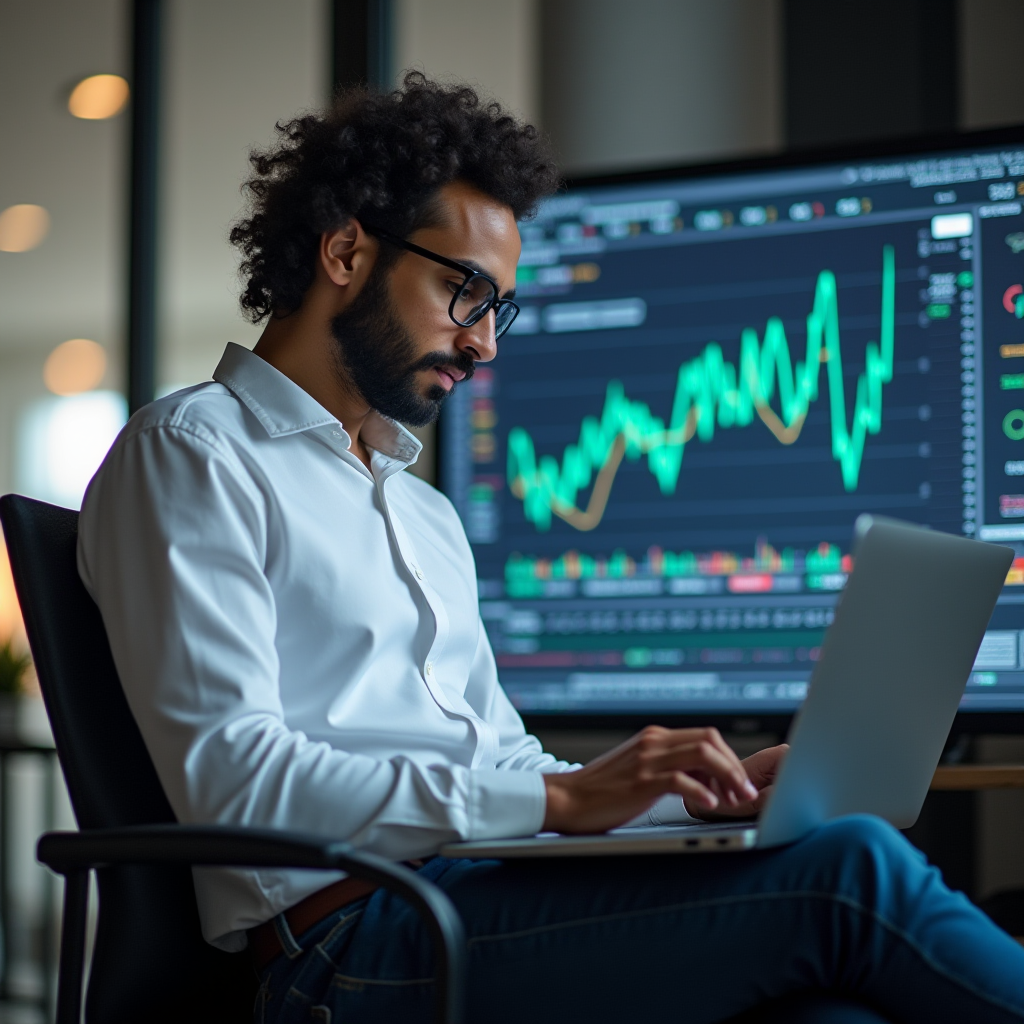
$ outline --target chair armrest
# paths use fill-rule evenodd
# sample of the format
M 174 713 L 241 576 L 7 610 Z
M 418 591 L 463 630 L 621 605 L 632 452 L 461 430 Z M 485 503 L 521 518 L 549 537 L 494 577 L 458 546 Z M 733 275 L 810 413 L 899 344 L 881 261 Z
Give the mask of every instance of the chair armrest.
M 46 833 L 40 839 L 37 846 L 38 859 L 56 872 L 134 863 L 248 867 L 283 867 L 345 871 L 358 877 L 383 884 L 395 878 L 424 885 L 414 872 L 375 855 L 356 851 L 346 843 L 300 833 L 232 826 L 159 824 L 108 829 Z
M 465 974 L 465 933 L 457 910 L 443 891 L 408 868 L 375 855 L 354 850 L 349 844 L 300 833 L 229 826 L 193 826 L 165 824 L 70 832 L 53 832 L 42 835 L 37 845 L 37 858 L 60 875 L 82 878 L 92 869 L 122 864 L 145 864 L 221 866 L 254 868 L 267 867 L 345 871 L 352 876 L 374 882 L 405 899 L 417 911 L 430 931 L 437 955 L 438 1020 L 454 1021 L 460 1018 Z M 84 928 L 84 906 L 80 915 Z

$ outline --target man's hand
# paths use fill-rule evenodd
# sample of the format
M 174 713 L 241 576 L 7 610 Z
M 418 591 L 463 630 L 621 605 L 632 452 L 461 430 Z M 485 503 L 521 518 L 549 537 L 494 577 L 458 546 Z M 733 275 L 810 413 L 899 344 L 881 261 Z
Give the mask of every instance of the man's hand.
M 755 799 L 745 801 L 738 806 L 731 806 L 720 802 L 718 808 L 709 808 L 697 801 L 684 797 L 684 805 L 691 816 L 707 820 L 730 818 L 753 817 L 760 813 L 771 794 L 773 785 L 789 747 L 787 743 L 759 751 L 744 759 L 741 763 L 751 781 L 759 792 Z M 712 789 L 716 785 L 712 778 L 709 782 Z
M 671 730 L 651 725 L 623 744 L 574 772 L 544 775 L 548 801 L 543 830 L 571 833 L 596 833 L 620 826 L 649 808 L 661 796 L 670 792 L 682 796 L 689 806 L 699 807 L 705 812 L 720 808 L 734 810 L 752 806 L 758 799 L 758 790 L 748 777 L 746 770 L 715 728 Z

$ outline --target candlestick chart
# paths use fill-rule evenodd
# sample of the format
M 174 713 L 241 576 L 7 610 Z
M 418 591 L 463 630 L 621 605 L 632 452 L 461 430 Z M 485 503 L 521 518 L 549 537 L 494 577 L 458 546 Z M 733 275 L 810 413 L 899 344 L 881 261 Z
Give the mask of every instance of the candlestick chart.
M 769 315 L 760 334 L 753 324 L 740 331 L 738 359 L 729 361 L 719 341 L 709 341 L 697 355 L 679 366 L 668 419 L 656 414 L 647 403 L 630 398 L 620 380 L 609 380 L 600 415 L 583 417 L 577 441 L 565 447 L 560 457 L 539 453 L 528 429 L 515 425 L 509 432 L 507 446 L 507 479 L 511 493 L 521 501 L 525 517 L 538 532 L 549 531 L 554 516 L 580 531 L 591 531 L 601 523 L 623 460 L 644 460 L 662 495 L 673 495 L 680 486 L 686 449 L 691 442 L 712 443 L 718 430 L 766 428 L 782 446 L 798 442 L 811 406 L 821 399 L 821 375 L 827 386 L 832 455 L 845 492 L 857 491 L 867 439 L 883 427 L 883 389 L 893 379 L 895 335 L 895 249 L 884 244 L 881 254 L 881 300 L 878 315 L 878 337 L 865 345 L 863 371 L 857 375 L 852 397 L 847 395 L 840 326 L 840 296 L 835 274 L 825 267 L 818 272 L 807 317 L 804 358 L 794 360 L 782 318 Z M 590 490 L 585 504 L 579 496 Z

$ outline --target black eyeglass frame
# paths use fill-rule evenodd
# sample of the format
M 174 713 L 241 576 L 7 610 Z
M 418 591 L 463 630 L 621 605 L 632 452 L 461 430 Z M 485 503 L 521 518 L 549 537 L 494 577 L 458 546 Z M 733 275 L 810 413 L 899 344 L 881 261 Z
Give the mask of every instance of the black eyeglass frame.
M 502 337 L 508 330 L 520 312 L 520 307 L 513 300 L 500 298 L 498 285 L 489 275 L 473 269 L 457 261 L 447 258 L 376 227 L 369 225 L 364 222 L 361 226 L 369 233 L 391 244 L 439 264 L 464 274 L 465 278 L 457 292 L 453 296 L 448 308 L 449 317 L 457 326 L 470 327 L 477 323 L 493 309 L 495 313 L 495 340 Z M 461 320 L 455 315 L 454 308 L 459 296 L 473 280 L 478 278 L 487 281 L 493 290 L 493 298 L 479 313 L 467 320 Z M 505 307 L 509 307 L 514 311 L 507 322 L 498 329 L 498 312 Z

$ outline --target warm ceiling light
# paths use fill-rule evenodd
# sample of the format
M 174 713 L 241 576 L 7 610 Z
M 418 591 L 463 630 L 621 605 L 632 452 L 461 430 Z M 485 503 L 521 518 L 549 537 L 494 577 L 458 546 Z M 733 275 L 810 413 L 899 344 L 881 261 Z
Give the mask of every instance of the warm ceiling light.
M 57 346 L 49 355 L 44 365 L 43 376 L 47 388 L 56 395 L 67 396 L 91 390 L 101 382 L 106 369 L 106 356 L 102 347 L 94 341 L 86 339 L 72 339 Z
M 107 119 L 119 114 L 128 101 L 129 89 L 127 81 L 121 76 L 109 74 L 100 74 L 85 78 L 75 86 L 69 98 L 68 107 L 71 114 L 77 118 L 95 120 Z
M 48 233 L 50 222 L 49 214 L 44 207 L 31 204 L 16 204 L 5 209 L 0 215 L 0 251 L 9 252 L 23 252 L 33 249 L 40 244 Z

